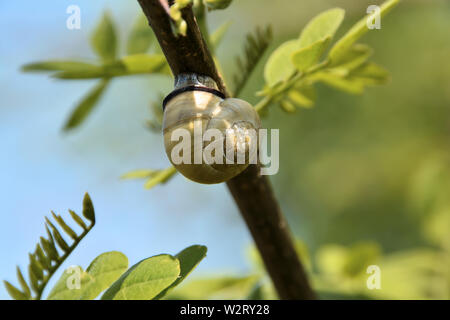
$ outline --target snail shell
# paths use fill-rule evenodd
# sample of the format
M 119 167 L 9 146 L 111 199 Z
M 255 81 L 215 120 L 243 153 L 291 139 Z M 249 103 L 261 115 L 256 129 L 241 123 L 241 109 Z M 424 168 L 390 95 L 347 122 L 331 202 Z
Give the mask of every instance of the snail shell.
M 211 78 L 194 74 L 181 74 L 176 79 L 174 91 L 165 98 L 164 105 L 163 132 L 165 149 L 169 159 L 178 171 L 189 179 L 200 183 L 211 184 L 227 181 L 247 168 L 250 163 L 256 163 L 258 141 L 257 140 L 257 131 L 261 125 L 259 117 L 254 108 L 246 101 L 233 98 L 224 99 L 223 95 L 218 91 L 215 83 Z M 191 137 L 190 142 L 189 155 L 183 155 L 184 149 L 175 148 L 180 142 L 179 138 L 174 139 L 173 135 L 176 129 L 185 129 Z M 217 142 L 223 150 L 223 155 L 218 155 L 221 161 L 205 161 L 203 153 L 212 142 Z M 206 139 L 205 134 L 210 129 L 214 129 L 221 134 L 222 140 Z M 173 160 L 173 152 L 179 153 L 180 157 L 186 156 L 190 161 L 177 162 Z M 202 155 L 201 164 L 195 153 Z M 213 150 L 212 155 L 216 155 Z

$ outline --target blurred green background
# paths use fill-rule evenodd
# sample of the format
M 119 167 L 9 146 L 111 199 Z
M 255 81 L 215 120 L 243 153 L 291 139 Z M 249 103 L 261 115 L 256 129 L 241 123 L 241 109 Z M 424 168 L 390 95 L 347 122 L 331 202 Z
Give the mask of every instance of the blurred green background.
M 295 114 L 287 114 L 274 105 L 263 120 L 265 128 L 280 128 L 280 171 L 270 178 L 282 208 L 299 243 L 299 253 L 305 260 L 316 287 L 324 298 L 448 299 L 450 295 L 450 65 L 450 2 L 445 0 L 403 0 L 382 22 L 382 29 L 371 31 L 359 42 L 369 44 L 375 51 L 372 60 L 391 71 L 392 81 L 387 85 L 368 89 L 362 96 L 353 96 L 319 85 L 317 102 L 314 108 L 298 110 Z M 159 201 L 170 201 L 166 193 L 180 194 L 180 202 L 162 208 L 165 215 L 181 209 L 192 216 L 192 221 L 174 212 L 182 228 L 172 230 L 185 242 L 191 238 L 209 247 L 209 256 L 215 263 L 195 274 L 194 278 L 172 294 L 171 298 L 273 298 L 274 294 L 266 278 L 261 278 L 261 266 L 248 238 L 232 237 L 225 241 L 226 231 L 219 231 L 214 241 L 214 230 L 220 230 L 225 220 L 236 235 L 245 232 L 243 227 L 233 229 L 236 224 L 242 224 L 235 208 L 229 209 L 231 199 L 223 187 L 212 187 L 212 192 L 192 185 L 173 186 L 186 183 L 177 177 L 168 184 L 149 191 L 141 190 L 142 186 L 137 184 L 122 197 L 127 200 L 131 196 L 136 205 L 149 194 L 154 193 L 148 206 Z M 336 39 L 365 14 L 369 5 L 383 3 L 375 0 L 276 0 L 235 0 L 227 10 L 212 12 L 208 17 L 208 25 L 213 30 L 229 19 L 232 23 L 217 53 L 226 81 L 237 71 L 233 56 L 241 53 L 245 32 L 253 30 L 257 25 L 272 24 L 275 38 L 265 57 L 284 41 L 298 36 L 306 22 L 320 12 L 333 7 L 346 9 L 346 18 L 337 35 Z M 102 107 L 103 111 L 81 129 L 82 133 L 69 140 L 71 148 L 85 152 L 103 154 L 91 162 L 97 165 L 109 157 L 119 157 L 122 170 L 114 178 L 135 167 L 167 164 L 159 141 L 155 147 L 142 146 L 135 140 L 128 145 L 126 121 L 152 117 L 148 107 L 148 100 L 157 98 L 158 92 L 170 92 L 171 80 L 150 78 L 151 91 L 146 80 L 134 87 L 133 95 L 145 92 L 140 100 L 133 96 L 132 102 L 141 106 L 137 114 L 124 115 L 123 123 L 118 120 L 108 124 L 105 115 L 125 111 L 114 107 L 114 98 L 107 99 L 110 109 Z M 124 11 L 115 10 L 116 1 L 106 1 L 103 5 L 111 10 L 118 26 L 128 25 L 140 10 L 136 3 L 120 4 Z M 263 88 L 263 63 L 259 63 L 244 91 L 243 98 L 253 103 L 258 101 L 255 93 Z M 78 50 L 86 50 L 87 43 L 70 46 L 57 35 L 48 34 L 48 38 L 66 43 L 66 48 L 54 53 L 52 57 L 66 58 L 77 55 Z M 368 265 L 379 265 L 381 272 L 381 290 L 369 290 L 366 285 Z M 136 229 L 130 231 L 117 219 L 119 212 L 105 225 L 117 233 L 144 232 Z M 152 224 L 160 231 L 168 228 L 167 216 L 152 215 Z M 2 259 L 12 271 L 16 259 L 4 246 Z M 236 250 L 246 251 L 252 263 L 247 269 L 233 259 L 242 260 Z M 125 104 L 127 92 L 125 86 L 112 89 L 120 104 Z M 27 56 L 21 63 L 45 59 L 46 51 Z M 208 212 L 216 220 L 203 224 L 193 221 L 206 217 L 198 212 Z M 27 240 L 23 247 L 16 247 L 20 255 L 26 256 L 26 247 L 32 248 L 33 240 Z M 136 126 L 130 130 L 132 137 L 141 133 L 147 139 L 145 128 Z M 71 87 L 78 93 L 69 95 L 73 104 L 85 88 Z M 55 133 L 67 114 L 67 110 L 53 124 Z M 141 246 L 123 248 L 132 252 L 131 257 L 137 257 Z M 100 198 L 100 203 L 121 201 L 112 196 Z M 101 172 L 103 183 L 108 184 L 111 171 Z M 154 250 L 167 251 L 161 242 Z M 78 199 L 81 195 L 78 189 L 70 199 Z M 57 154 L 60 150 L 51 149 L 47 157 Z M 118 128 L 121 136 L 108 135 Z M 138 148 L 137 160 L 133 163 L 133 154 Z M 141 219 L 150 219 L 142 210 Z M 38 238 L 38 229 L 30 238 Z M 215 276 L 215 270 L 219 271 L 223 277 Z M 20 113 L 20 109 L 10 110 L 11 113 Z M 4 200 L 10 198 L 4 189 Z M 206 240 L 193 234 L 203 234 Z M 233 211 L 228 217 L 223 212 Z M 43 207 L 49 207 L 51 198 Z M 202 278 L 206 272 L 212 276 Z M 152 141 L 158 141 L 156 134 Z
M 369 44 L 375 51 L 373 60 L 391 71 L 392 80 L 388 85 L 369 89 L 361 96 L 350 96 L 324 86 L 319 87 L 317 104 L 313 109 L 302 109 L 293 116 L 273 106 L 264 122 L 265 127 L 280 128 L 280 172 L 272 178 L 277 195 L 297 237 L 305 242 L 320 274 L 318 284 L 331 291 L 335 289 L 389 299 L 428 298 L 448 299 L 450 292 L 450 65 L 450 3 L 446 1 L 410 1 L 404 1 L 382 20 L 382 29 L 370 31 L 360 42 Z M 325 9 L 337 6 L 346 9 L 346 20 L 338 33 L 337 38 L 359 19 L 369 5 L 382 3 L 382 1 L 275 1 L 242 1 L 232 7 L 240 22 L 251 16 L 252 24 L 264 24 L 269 22 L 274 26 L 276 37 L 275 46 L 287 39 L 295 38 L 306 20 Z M 367 278 L 366 267 L 371 263 L 380 265 L 382 277 L 382 290 L 367 290 L 362 280 Z M 253 93 L 263 86 L 262 73 L 259 69 L 246 91 L 246 99 L 256 103 Z

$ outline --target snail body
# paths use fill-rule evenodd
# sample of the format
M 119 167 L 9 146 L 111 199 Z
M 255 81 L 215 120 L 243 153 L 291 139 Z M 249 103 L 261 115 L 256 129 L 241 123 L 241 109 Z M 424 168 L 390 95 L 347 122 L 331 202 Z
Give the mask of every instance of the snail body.
M 163 132 L 165 149 L 169 159 L 178 171 L 189 179 L 200 183 L 211 184 L 227 181 L 241 172 L 251 163 L 256 163 L 257 151 L 257 131 L 261 125 L 259 117 L 254 108 L 247 102 L 241 99 L 229 98 L 225 99 L 222 93 L 217 90 L 215 83 L 211 78 L 192 74 L 182 74 L 177 77 L 174 91 L 165 98 L 164 105 Z

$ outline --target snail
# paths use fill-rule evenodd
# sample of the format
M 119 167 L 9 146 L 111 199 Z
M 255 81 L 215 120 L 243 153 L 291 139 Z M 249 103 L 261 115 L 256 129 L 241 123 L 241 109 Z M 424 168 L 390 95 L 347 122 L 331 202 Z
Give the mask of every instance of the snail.
M 245 170 L 249 164 L 257 163 L 258 145 L 257 133 L 261 125 L 259 117 L 253 106 L 244 100 L 233 98 L 225 98 L 224 94 L 219 91 L 215 82 L 212 78 L 194 73 L 184 73 L 176 76 L 174 90 L 163 100 L 163 128 L 164 144 L 167 156 L 176 169 L 187 178 L 196 182 L 207 184 L 213 184 L 227 181 Z

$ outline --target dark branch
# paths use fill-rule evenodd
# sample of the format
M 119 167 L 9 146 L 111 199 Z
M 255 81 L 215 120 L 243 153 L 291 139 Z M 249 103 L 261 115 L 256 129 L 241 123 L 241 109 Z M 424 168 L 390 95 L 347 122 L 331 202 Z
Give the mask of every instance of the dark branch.
M 244 218 L 258 248 L 268 272 L 281 299 L 315 299 L 315 295 L 309 283 L 305 270 L 299 259 L 292 241 L 287 223 L 283 216 L 273 192 L 269 181 L 266 177 L 259 174 L 260 168 L 255 165 L 251 165 L 241 174 L 226 183 L 237 204 L 243 217 Z
M 259 175 L 259 166 L 252 165 L 238 176 L 227 182 L 228 187 L 238 206 L 242 215 L 248 226 L 264 262 L 268 272 L 281 299 L 314 299 L 315 296 L 310 286 L 304 269 L 298 258 L 285 220 L 275 198 L 268 179 L 264 176 Z M 184 72 L 192 72 L 209 76 L 216 81 L 220 90 L 228 96 L 227 90 L 220 76 L 196 22 L 194 15 L 190 6 L 182 10 L 182 15 L 188 26 L 186 36 L 175 36 L 172 31 L 170 19 L 167 13 L 167 1 L 161 0 L 138 0 L 160 44 L 174 75 Z
M 185 73 L 192 72 L 209 76 L 215 80 L 220 90 L 225 94 L 228 94 L 222 79 L 217 71 L 215 64 L 202 36 L 191 7 L 191 5 L 181 10 L 183 19 L 187 22 L 188 27 L 186 36 L 176 35 L 172 32 L 170 17 L 168 16 L 167 1 L 161 0 L 138 0 L 159 42 L 174 75 L 181 73 Z

